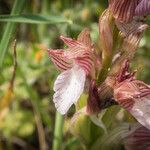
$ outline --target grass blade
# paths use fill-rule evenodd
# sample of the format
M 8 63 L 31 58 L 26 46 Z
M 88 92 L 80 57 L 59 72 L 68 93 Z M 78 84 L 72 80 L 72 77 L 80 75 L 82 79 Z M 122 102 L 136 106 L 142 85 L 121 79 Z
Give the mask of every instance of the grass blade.
M 71 24 L 72 22 L 73 21 L 63 18 L 65 17 L 55 16 L 50 16 L 34 15 L 27 15 L 23 14 L 21 15 L 0 15 L 0 21 L 3 22 L 10 22 L 23 23 L 38 24 L 48 24 L 63 23 L 67 23 Z
M 0 68 L 2 67 L 3 61 L 6 54 L 10 39 L 15 28 L 16 24 L 11 22 L 8 22 L 5 28 L 5 30 L 2 37 L 0 44 Z M 18 14 L 23 10 L 23 6 L 24 6 L 26 0 L 15 0 L 11 13 L 11 15 Z

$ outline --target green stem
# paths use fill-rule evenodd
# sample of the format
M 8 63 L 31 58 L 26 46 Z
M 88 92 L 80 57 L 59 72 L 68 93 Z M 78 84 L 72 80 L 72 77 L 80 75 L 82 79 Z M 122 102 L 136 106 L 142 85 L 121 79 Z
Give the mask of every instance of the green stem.
M 16 26 L 16 23 L 14 23 L 8 22 L 6 25 L 5 30 L 2 37 L 0 44 L 0 67 L 1 69 L 4 59 L 4 58 L 6 54 L 10 39 L 14 30 Z M 17 14 L 16 15 L 21 13 L 22 9 L 23 11 L 23 7 L 24 5 L 26 0 L 15 0 L 11 13 L 11 15 Z
M 64 117 L 60 114 L 57 112 L 56 111 L 55 125 L 54 135 L 53 146 L 53 150 L 60 150 L 61 148 L 62 139 L 63 131 L 63 127 Z
M 112 60 L 112 56 L 111 55 L 106 57 L 105 58 L 103 61 L 102 68 L 98 76 L 97 84 L 99 85 L 105 80 L 110 69 L 111 64 Z

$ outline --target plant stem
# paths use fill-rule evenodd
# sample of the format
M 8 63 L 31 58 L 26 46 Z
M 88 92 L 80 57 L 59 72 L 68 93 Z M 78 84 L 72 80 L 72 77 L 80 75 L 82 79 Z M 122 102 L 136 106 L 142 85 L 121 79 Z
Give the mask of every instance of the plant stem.
M 53 144 L 53 150 L 60 150 L 61 148 L 62 139 L 63 131 L 63 126 L 64 118 L 60 113 L 56 112 L 55 123 L 54 137 Z
M 0 67 L 1 69 L 4 59 L 4 58 L 6 54 L 10 39 L 14 30 L 16 26 L 16 23 L 14 23 L 8 22 L 6 25 L 5 30 L 2 37 L 0 44 Z M 18 14 L 23 10 L 23 6 L 24 6 L 26 0 L 15 0 L 11 13 L 11 15 Z
M 101 72 L 99 73 L 97 83 L 99 85 L 105 80 L 110 69 L 111 64 L 112 60 L 112 56 L 107 56 L 109 57 L 105 57 L 105 59 L 103 61 Z

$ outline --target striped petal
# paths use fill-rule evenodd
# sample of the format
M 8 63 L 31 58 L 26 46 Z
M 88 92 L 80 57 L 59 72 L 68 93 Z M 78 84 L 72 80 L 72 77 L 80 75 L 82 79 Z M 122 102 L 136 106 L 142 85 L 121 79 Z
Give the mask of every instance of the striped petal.
M 118 103 L 132 114 L 137 120 L 140 123 L 147 128 L 150 129 L 150 86 L 148 85 L 147 85 L 141 81 L 134 80 L 132 81 L 125 80 L 116 86 L 114 90 L 114 95 L 115 99 Z
M 95 73 L 94 64 L 93 59 L 91 55 L 91 53 L 86 53 L 81 57 L 79 57 L 75 58 L 76 63 L 81 67 L 83 68 L 87 75 L 90 74 L 93 76 Z
M 79 35 L 77 39 L 77 41 L 78 41 L 84 44 L 85 46 L 90 47 L 92 46 L 92 43 L 90 35 L 90 30 L 87 28 L 85 28 Z
M 146 15 L 150 13 L 150 0 L 141 0 L 141 1 L 136 8 L 135 13 L 136 16 L 142 16 Z
M 142 33 L 143 33 L 143 32 L 148 26 L 149 25 L 142 23 L 144 22 L 138 22 L 135 20 L 133 20 L 133 21 L 127 24 L 128 23 L 121 23 L 117 21 L 115 21 L 116 24 L 118 28 L 121 32 L 121 33 L 124 37 L 128 37 L 130 35 L 135 35 L 139 33 L 139 34 Z
M 72 59 L 74 59 L 78 57 L 82 57 L 84 54 L 84 52 L 85 54 L 87 50 L 88 51 L 86 47 L 80 45 L 76 45 L 78 46 L 75 46 L 71 48 L 66 49 L 65 53 L 64 54 L 67 58 Z
M 109 3 L 109 8 L 112 12 L 114 16 L 118 21 L 123 22 L 131 22 L 135 13 L 136 6 L 138 5 L 138 1 L 140 0 L 110 0 Z
M 83 47 L 79 45 L 74 47 L 73 47 L 70 49 L 68 49 L 66 50 L 64 55 L 68 58 L 75 61 L 75 63 L 76 63 L 81 67 L 83 68 L 87 75 L 90 74 L 91 74 L 93 78 L 95 75 L 94 59 L 94 55 L 93 55 L 92 51 L 88 50 L 86 47 Z
M 72 68 L 73 65 L 71 60 L 64 56 L 64 50 L 48 50 L 48 52 L 53 62 L 58 68 L 60 71 L 64 71 L 69 69 Z
M 125 149 L 128 150 L 150 150 L 150 130 L 146 129 L 148 128 L 142 127 L 140 127 L 137 129 L 131 134 L 124 139 Z
M 120 49 L 120 54 L 119 58 L 115 61 L 111 70 L 111 73 L 114 74 L 115 74 L 119 72 L 122 66 L 119 64 L 123 64 L 124 60 L 129 59 L 127 60 L 131 60 L 133 58 L 136 51 L 138 47 L 143 34 L 145 30 L 146 28 L 147 30 L 148 25 L 140 22 L 133 21 L 133 22 L 129 23 L 131 24 L 126 24 L 117 22 L 117 25 L 123 36 L 123 42 Z
M 86 77 L 86 73 L 85 72 L 82 68 L 77 65 L 75 65 L 72 69 L 62 72 L 57 78 L 54 84 L 54 89 L 55 93 L 53 97 L 53 100 L 55 104 L 55 106 L 58 112 L 59 112 L 63 115 L 64 114 L 68 111 L 72 104 L 76 103 L 82 93 L 84 89 L 84 85 Z
M 73 47 L 79 45 L 83 45 L 81 43 L 71 38 L 63 36 L 62 34 L 60 37 L 60 39 L 69 47 Z
M 82 46 L 87 47 L 91 47 L 92 45 L 92 43 L 90 35 L 90 30 L 87 28 L 85 28 L 79 35 L 77 39 L 78 40 L 75 40 L 71 38 L 66 37 L 61 35 L 60 37 L 61 41 L 62 39 L 66 45 L 70 47 L 79 46 L 84 47 Z

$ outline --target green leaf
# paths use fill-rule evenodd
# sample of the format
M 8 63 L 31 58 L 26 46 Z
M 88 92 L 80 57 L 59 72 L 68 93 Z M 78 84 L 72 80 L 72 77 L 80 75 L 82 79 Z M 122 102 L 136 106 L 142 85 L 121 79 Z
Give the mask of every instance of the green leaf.
M 0 22 L 10 22 L 23 23 L 38 24 L 52 24 L 61 23 L 65 23 L 72 24 L 72 21 L 67 19 L 63 17 L 57 16 L 49 16 L 35 15 L 31 15 L 33 14 L 27 15 L 23 14 L 21 15 L 0 15 Z

